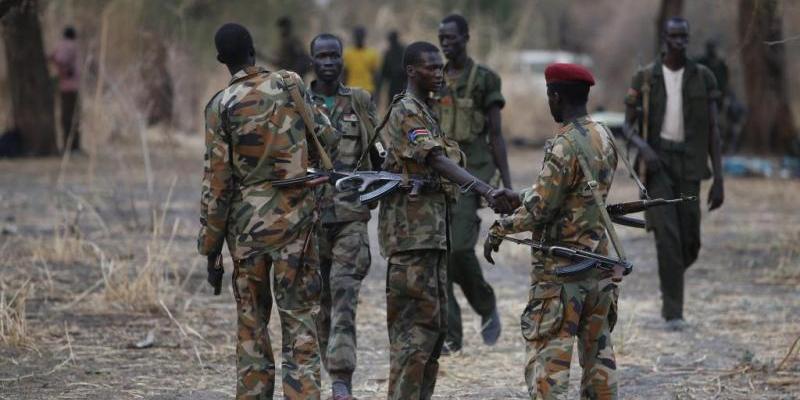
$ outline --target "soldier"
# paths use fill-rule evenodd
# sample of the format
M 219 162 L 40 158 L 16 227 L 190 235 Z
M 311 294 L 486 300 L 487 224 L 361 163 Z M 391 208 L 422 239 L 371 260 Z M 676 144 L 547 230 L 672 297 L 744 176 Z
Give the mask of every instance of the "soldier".
M 402 61 L 405 45 L 400 42 L 398 32 L 392 29 L 387 35 L 388 47 L 384 54 L 376 89 L 376 99 L 380 97 L 381 89 L 385 81 L 388 81 L 388 103 L 390 103 L 394 96 L 402 92 L 405 87 L 406 81 L 405 71 L 402 67 Z
M 206 107 L 206 150 L 201 206 L 201 229 L 198 240 L 198 251 L 209 258 L 209 283 L 215 284 L 223 244 L 226 240 L 234 264 L 233 288 L 238 314 L 237 357 L 237 399 L 272 399 L 275 376 L 275 365 L 268 330 L 272 301 L 269 278 L 272 268 L 274 293 L 282 328 L 283 358 L 282 377 L 284 396 L 290 399 L 320 399 L 320 369 L 315 319 L 318 311 L 321 286 L 316 240 L 312 227 L 316 218 L 314 192 L 310 187 L 320 183 L 325 178 L 312 181 L 304 186 L 278 189 L 272 186 L 272 181 L 305 175 L 309 162 L 308 149 L 311 136 L 306 130 L 316 128 L 317 133 L 331 145 L 337 137 L 324 114 L 316 113 L 312 117 L 317 127 L 306 127 L 302 121 L 302 112 L 314 112 L 300 77 L 293 73 L 282 71 L 273 73 L 255 65 L 255 53 L 250 33 L 239 24 L 224 24 L 215 34 L 218 61 L 226 65 L 232 76 L 229 86 L 215 95 Z M 297 90 L 308 99 L 308 104 L 298 104 L 291 100 L 292 90 Z
M 351 379 L 356 366 L 356 312 L 360 286 L 370 267 L 370 253 L 367 223 L 370 218 L 369 208 L 360 204 L 357 192 L 346 192 L 334 193 L 332 186 L 324 186 L 325 193 L 321 207 L 320 255 L 323 284 L 318 334 L 323 362 L 333 381 L 333 400 L 351 399 Z M 375 121 L 375 107 L 368 92 L 364 90 L 345 86 L 339 82 L 343 68 L 342 55 L 342 41 L 332 34 L 320 34 L 311 41 L 310 49 L 316 80 L 310 84 L 311 96 L 317 107 L 325 112 L 333 125 L 342 136 L 337 147 L 331 155 L 336 170 L 347 171 L 355 170 L 360 156 L 374 135 Z M 371 162 L 368 157 L 361 166 L 365 169 L 371 169 Z
M 309 68 L 310 64 L 309 56 L 305 52 L 301 41 L 294 35 L 292 20 L 286 16 L 282 16 L 277 22 L 280 38 L 280 42 L 277 57 L 272 61 L 277 65 L 279 69 L 295 72 L 301 76 L 305 75 Z
M 720 141 L 717 126 L 717 99 L 719 95 L 715 78 L 709 69 L 686 58 L 690 24 L 682 18 L 674 17 L 666 22 L 663 37 L 666 51 L 660 59 L 636 72 L 626 98 L 625 136 L 637 148 L 644 167 L 642 174 L 650 197 L 673 198 L 679 196 L 699 196 L 700 181 L 712 177 L 708 165 L 709 154 L 713 165 L 714 179 L 707 198 L 710 211 L 723 205 L 724 192 L 720 152 Z M 686 324 L 683 318 L 684 286 L 684 272 L 696 261 L 700 247 L 700 201 L 653 208 L 644 213 L 648 224 L 655 235 L 662 302 L 662 314 L 668 330 L 682 330 Z M 641 120 L 637 114 L 637 107 L 643 110 Z M 633 128 L 641 123 L 642 129 Z
M 511 189 L 511 184 L 505 142 L 501 133 L 501 110 L 505 103 L 501 90 L 501 79 L 495 72 L 475 62 L 467 53 L 469 34 L 467 22 L 461 15 L 453 14 L 444 18 L 439 27 L 439 40 L 444 54 L 448 61 L 444 68 L 445 84 L 440 92 L 436 108 L 444 134 L 449 138 L 457 141 L 467 160 L 467 171 L 484 181 L 489 182 L 498 170 L 504 187 Z M 462 195 L 452 209 L 452 237 L 450 259 L 448 265 L 448 333 L 444 353 L 458 351 L 463 345 L 463 332 L 460 307 L 453 291 L 453 282 L 459 285 L 472 308 L 481 316 L 481 333 L 484 343 L 491 345 L 496 343 L 502 330 L 493 289 L 484 279 L 475 249 L 480 228 L 480 219 L 476 214 L 481 202 L 478 195 Z
M 707 67 L 712 72 L 715 77 L 720 95 L 719 104 L 724 103 L 724 99 L 728 94 L 728 68 L 724 59 L 719 56 L 717 49 L 717 42 L 714 40 L 708 40 L 706 43 L 706 50 L 705 54 L 697 59 L 697 62 Z
M 381 253 L 388 260 L 387 275 L 387 319 L 390 343 L 389 399 L 429 399 L 433 393 L 438 367 L 438 359 L 446 335 L 446 275 L 448 223 L 448 209 L 459 187 L 462 192 L 476 192 L 485 198 L 493 208 L 501 212 L 510 211 L 519 198 L 509 196 L 510 191 L 494 189 L 459 166 L 463 157 L 456 143 L 444 137 L 433 115 L 428 94 L 438 90 L 442 82 L 442 59 L 436 46 L 426 42 L 415 42 L 407 47 L 403 56 L 408 83 L 405 93 L 396 97 L 378 130 L 387 148 L 387 157 L 383 167 L 387 171 L 423 177 L 430 183 L 420 190 L 394 192 L 381 201 L 379 217 L 379 232 Z M 447 185 L 442 178 L 452 183 Z
M 588 69 L 575 64 L 552 64 L 545 69 L 548 103 L 554 120 L 561 125 L 554 138 L 548 140 L 542 169 L 534 186 L 519 193 L 523 204 L 511 216 L 500 219 L 493 224 L 485 244 L 485 257 L 492 263 L 491 253 L 499 247 L 499 236 L 520 232 L 533 232 L 533 240 L 608 255 L 608 239 L 601 213 L 605 206 L 595 201 L 595 194 L 604 201 L 612 183 L 618 156 L 609 130 L 589 118 L 586 107 L 590 87 L 595 81 Z M 581 398 L 598 399 L 617 399 L 617 386 L 614 355 L 610 335 L 616 319 L 617 282 L 622 276 L 610 276 L 610 272 L 594 268 L 569 278 L 559 278 L 554 273 L 555 269 L 570 262 L 534 251 L 528 304 L 521 317 L 522 334 L 526 342 L 527 357 L 525 377 L 531 399 L 549 399 L 564 398 L 568 390 L 570 365 L 574 343 L 578 338 L 579 360 L 584 372 L 581 382 Z

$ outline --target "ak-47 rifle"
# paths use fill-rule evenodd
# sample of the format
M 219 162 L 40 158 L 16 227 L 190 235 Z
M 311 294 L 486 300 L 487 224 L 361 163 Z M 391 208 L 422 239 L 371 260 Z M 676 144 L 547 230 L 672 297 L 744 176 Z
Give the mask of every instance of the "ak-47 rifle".
M 527 246 L 551 256 L 560 257 L 574 261 L 577 263 L 564 267 L 555 269 L 555 275 L 559 277 L 574 275 L 592 268 L 597 267 L 602 269 L 611 270 L 618 268 L 622 268 L 622 275 L 627 275 L 632 271 L 633 267 L 631 263 L 591 252 L 562 246 L 540 244 L 529 239 L 519 239 L 508 236 L 492 236 L 499 239 Z
M 622 267 L 622 275 L 628 275 L 633 269 L 633 264 L 627 261 L 617 259 L 583 250 L 574 249 L 562 246 L 551 246 L 535 242 L 529 239 L 519 239 L 509 236 L 492 236 L 496 238 L 527 246 L 551 256 L 565 258 L 576 262 L 570 265 L 556 269 L 555 274 L 560 277 L 574 275 L 595 267 L 611 270 Z M 606 205 L 606 210 L 614 223 L 640 228 L 644 228 L 644 221 L 636 218 L 627 217 L 624 215 L 647 210 L 648 208 L 697 200 L 697 196 L 686 196 L 675 199 L 662 199 L 642 200 Z
M 675 199 L 665 199 L 661 198 L 653 199 L 648 199 L 636 201 L 620 203 L 609 205 L 606 208 L 609 214 L 613 216 L 614 215 L 620 216 L 643 211 L 650 208 L 663 205 L 680 203 L 686 201 L 693 201 L 697 200 L 697 196 L 683 196 Z
M 290 187 L 325 176 L 329 177 L 329 183 L 334 184 L 337 191 L 357 191 L 361 194 L 359 200 L 361 204 L 368 204 L 381 199 L 401 188 L 409 188 L 409 197 L 414 198 L 419 195 L 420 191 L 426 187 L 435 187 L 443 184 L 418 176 L 407 176 L 403 174 L 381 171 L 327 171 L 309 168 L 306 175 L 289 179 L 272 181 L 273 187 Z M 376 183 L 380 184 L 375 188 L 370 190 Z

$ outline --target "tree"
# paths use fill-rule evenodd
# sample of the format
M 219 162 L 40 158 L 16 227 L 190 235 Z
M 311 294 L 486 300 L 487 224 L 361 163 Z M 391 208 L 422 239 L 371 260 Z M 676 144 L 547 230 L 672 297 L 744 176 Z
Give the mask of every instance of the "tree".
M 5 51 L 9 81 L 12 113 L 15 125 L 22 137 L 23 150 L 26 155 L 40 156 L 58 154 L 54 116 L 54 94 L 48 71 L 38 15 L 38 5 L 36 0 L 0 0 L 0 22 Z
M 662 37 L 661 36 L 666 22 L 669 18 L 682 15 L 683 7 L 683 0 L 662 0 L 658 15 L 656 21 L 656 38 L 655 45 L 656 54 L 660 54 Z
M 783 41 L 780 5 L 778 0 L 741 0 L 739 4 L 739 37 L 742 48 L 741 59 L 745 77 L 745 98 L 749 109 L 742 132 L 742 150 L 758 154 L 783 154 L 792 151 L 797 136 L 789 103 L 785 48 Z

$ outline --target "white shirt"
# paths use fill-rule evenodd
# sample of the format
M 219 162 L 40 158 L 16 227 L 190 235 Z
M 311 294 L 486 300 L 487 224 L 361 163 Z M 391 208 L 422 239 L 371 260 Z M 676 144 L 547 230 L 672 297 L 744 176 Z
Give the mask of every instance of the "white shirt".
M 665 114 L 660 135 L 661 138 L 677 142 L 683 142 L 685 137 L 684 128 L 684 123 L 682 91 L 682 80 L 684 68 L 674 71 L 662 64 L 662 69 L 666 91 L 667 98 Z

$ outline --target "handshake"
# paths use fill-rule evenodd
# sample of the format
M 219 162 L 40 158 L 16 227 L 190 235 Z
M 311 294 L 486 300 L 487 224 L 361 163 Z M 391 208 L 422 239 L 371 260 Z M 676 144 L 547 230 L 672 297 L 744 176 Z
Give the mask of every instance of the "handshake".
M 517 193 L 509 189 L 504 188 L 502 189 L 493 189 L 481 194 L 487 202 L 490 208 L 498 214 L 510 214 L 521 205 L 521 201 Z

